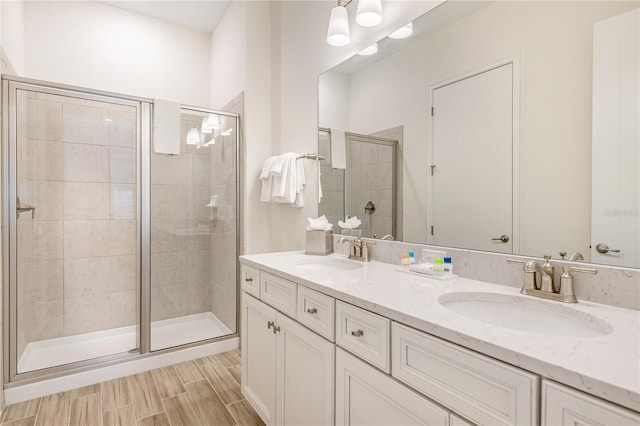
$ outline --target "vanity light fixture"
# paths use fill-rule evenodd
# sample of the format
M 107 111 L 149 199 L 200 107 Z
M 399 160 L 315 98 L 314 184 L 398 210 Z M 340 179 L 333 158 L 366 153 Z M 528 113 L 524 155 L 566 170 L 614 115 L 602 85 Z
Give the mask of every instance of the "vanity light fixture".
M 197 128 L 191 128 L 188 133 L 186 141 L 187 145 L 197 145 L 200 140 L 200 135 Z
M 350 32 L 349 28 L 348 15 L 346 7 L 351 1 L 338 0 L 338 5 L 332 8 L 330 16 L 329 25 L 327 35 L 327 43 L 333 46 L 340 47 L 349 44 L 350 40 Z
M 358 55 L 365 56 L 369 56 L 374 54 L 377 53 L 378 49 L 377 43 L 375 43 L 370 46 L 364 49 L 358 53 Z
M 204 117 L 202 123 L 201 129 L 202 133 L 206 133 L 209 134 L 213 132 L 213 130 L 215 130 L 219 129 L 220 125 L 219 118 L 217 115 L 213 114 L 209 114 L 208 117 Z
M 356 22 L 360 25 L 364 27 L 371 27 L 376 26 L 382 22 L 382 9 L 381 0 L 359 0 L 356 17 Z
M 408 37 L 412 35 L 413 31 L 413 27 L 411 22 L 398 29 L 389 35 L 388 37 L 392 39 L 403 39 Z

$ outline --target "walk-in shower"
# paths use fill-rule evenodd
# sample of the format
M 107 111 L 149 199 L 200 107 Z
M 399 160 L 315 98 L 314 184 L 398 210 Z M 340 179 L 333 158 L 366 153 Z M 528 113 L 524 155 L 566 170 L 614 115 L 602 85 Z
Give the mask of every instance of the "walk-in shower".
M 3 169 L 4 349 L 5 383 L 55 375 L 108 362 L 116 362 L 237 334 L 238 166 L 238 114 L 183 106 L 179 108 L 180 136 L 171 155 L 154 148 L 153 128 L 154 102 L 150 100 L 3 76 Z

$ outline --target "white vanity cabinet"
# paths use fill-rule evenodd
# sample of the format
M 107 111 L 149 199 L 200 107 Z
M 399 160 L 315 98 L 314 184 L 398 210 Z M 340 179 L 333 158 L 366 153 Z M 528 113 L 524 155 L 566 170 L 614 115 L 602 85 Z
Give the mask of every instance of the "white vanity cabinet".
M 541 422 L 542 426 L 597 426 L 604 425 L 627 426 L 640 426 L 640 414 L 623 408 L 571 388 L 543 379 L 542 390 L 542 417 Z
M 449 412 L 403 385 L 342 349 L 338 348 L 336 354 L 336 425 L 416 425 L 449 426 Z
M 429 397 L 476 423 L 490 425 L 538 425 L 539 376 L 485 356 L 397 323 L 392 324 L 392 375 Z
M 335 346 L 329 342 L 263 302 L 245 293 L 242 298 L 242 392 L 267 425 L 332 425 L 334 417 L 333 412 L 333 401 Z
M 360 294 L 352 286 L 343 296 L 334 288 L 323 292 L 323 285 L 306 276 L 298 282 L 295 274 L 283 271 L 281 276 L 274 273 L 278 268 L 265 262 L 266 269 L 260 269 L 258 260 L 269 255 L 254 255 L 255 262 L 242 270 L 242 393 L 268 425 L 426 425 L 459 426 L 490 425 L 541 426 L 640 425 L 640 414 L 583 392 L 543 378 L 533 373 L 435 336 L 413 322 L 402 310 L 366 309 L 368 289 L 377 284 L 375 276 L 367 280 Z M 368 264 L 372 274 L 385 266 Z

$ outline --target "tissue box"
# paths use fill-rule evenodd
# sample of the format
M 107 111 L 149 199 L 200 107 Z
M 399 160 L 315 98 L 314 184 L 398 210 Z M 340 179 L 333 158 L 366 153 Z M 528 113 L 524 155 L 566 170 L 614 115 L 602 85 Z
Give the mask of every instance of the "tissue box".
M 327 255 L 333 253 L 333 240 L 331 231 L 317 230 L 307 230 L 306 233 L 306 254 L 313 255 Z
M 362 230 L 360 229 L 348 229 L 345 228 L 341 229 L 341 234 L 344 235 L 356 237 L 361 237 L 362 233 Z

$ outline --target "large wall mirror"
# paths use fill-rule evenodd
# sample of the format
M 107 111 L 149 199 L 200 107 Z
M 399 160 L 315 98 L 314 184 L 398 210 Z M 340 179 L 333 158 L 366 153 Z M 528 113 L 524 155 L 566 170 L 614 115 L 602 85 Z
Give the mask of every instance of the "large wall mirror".
M 327 155 L 321 182 L 332 195 L 320 203 L 319 211 L 335 217 L 365 214 L 366 200 L 350 193 L 354 178 L 349 179 L 350 170 L 363 164 L 348 164 L 337 174 L 331 173 L 331 129 L 344 129 L 348 134 L 378 136 L 397 141 L 394 178 L 393 198 L 395 217 L 387 221 L 394 227 L 381 231 L 403 241 L 535 256 L 549 254 L 558 259 L 562 253 L 596 263 L 640 268 L 640 139 L 639 130 L 640 104 L 639 65 L 640 13 L 638 1 L 485 1 L 446 1 L 413 22 L 413 34 L 405 39 L 379 39 L 377 54 L 366 56 L 357 55 L 319 76 L 319 150 Z M 371 188 L 366 197 L 373 198 L 379 190 Z M 376 222 L 375 211 L 368 220 Z

